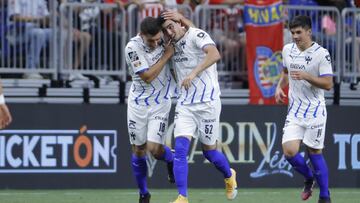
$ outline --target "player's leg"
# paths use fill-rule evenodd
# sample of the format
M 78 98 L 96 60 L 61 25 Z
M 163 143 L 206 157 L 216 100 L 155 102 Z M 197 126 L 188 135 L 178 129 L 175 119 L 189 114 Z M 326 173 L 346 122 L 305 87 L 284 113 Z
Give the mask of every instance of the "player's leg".
M 287 160 L 297 172 L 304 176 L 304 187 L 301 196 L 302 200 L 307 200 L 312 194 L 314 183 L 314 177 L 312 172 L 310 168 L 306 162 L 303 156 L 299 152 L 300 145 L 303 138 L 305 132 L 305 128 L 301 126 L 299 122 L 298 122 L 293 118 L 287 118 L 286 123 L 284 128 L 284 132 L 282 140 L 282 144 L 283 152 Z
M 175 143 L 174 169 L 175 183 L 178 190 L 178 198 L 172 203 L 188 202 L 188 189 L 187 191 L 188 186 L 187 182 L 188 174 L 188 169 L 187 156 L 190 146 L 191 139 L 191 135 L 195 134 L 196 126 L 195 121 L 194 121 L 191 108 L 185 105 L 178 106 L 176 107 L 175 118 L 175 130 L 174 128 Z
M 144 203 L 149 202 L 150 198 L 150 194 L 148 190 L 146 181 L 147 175 L 146 152 L 146 144 L 147 136 L 146 138 L 147 124 L 147 112 L 145 108 L 140 106 L 135 107 L 130 104 L 128 104 L 127 118 L 128 126 L 129 139 L 132 146 L 132 154 L 131 163 L 132 169 L 139 191 L 140 198 L 139 199 L 139 203 Z
M 165 101 L 161 104 L 153 107 L 149 115 L 148 129 L 147 142 L 147 149 L 157 160 L 161 160 L 167 162 L 168 174 L 168 178 L 171 183 L 174 183 L 173 166 L 173 160 L 174 156 L 170 148 L 167 146 L 165 144 L 168 126 L 168 117 L 171 106 L 171 102 L 170 100 L 167 102 Z
M 319 186 L 320 191 L 319 196 L 319 202 L 323 202 L 326 203 L 331 202 L 330 198 L 330 194 L 328 184 L 328 168 L 322 152 L 324 145 L 326 119 L 326 115 L 322 117 L 316 118 L 315 117 L 312 123 L 309 123 L 308 129 L 306 131 L 303 142 L 307 146 L 311 163 L 314 169 L 314 175 Z
M 149 141 L 147 143 L 147 148 L 150 153 L 158 160 L 160 160 L 166 162 L 168 170 L 168 179 L 170 183 L 174 183 L 175 181 L 173 170 L 173 165 L 174 155 L 170 148 L 167 145 L 157 143 Z
M 139 203 L 149 203 L 151 195 L 150 194 L 147 187 L 147 174 L 146 153 L 146 144 L 143 145 L 139 146 L 137 146 L 133 145 L 132 147 L 133 153 L 131 161 L 132 163 L 132 167 L 133 173 L 135 177 L 137 185 L 139 189 L 139 195 L 140 195 L 139 199 Z
M 226 195 L 228 199 L 234 199 L 237 194 L 237 189 L 236 174 L 235 170 L 231 169 L 229 163 L 224 154 L 217 150 L 217 141 L 219 137 L 219 123 L 221 108 L 221 103 L 219 99 L 214 101 L 203 104 L 201 109 L 195 113 L 198 125 L 198 133 L 199 139 L 202 144 L 203 154 L 223 175 L 224 177 L 226 189 Z

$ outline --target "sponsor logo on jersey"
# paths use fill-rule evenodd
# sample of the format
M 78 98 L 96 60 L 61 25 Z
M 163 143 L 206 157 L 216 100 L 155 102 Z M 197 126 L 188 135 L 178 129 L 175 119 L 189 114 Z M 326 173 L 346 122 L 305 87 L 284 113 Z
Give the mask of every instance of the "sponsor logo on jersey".
M 290 65 L 290 69 L 301 70 L 305 70 L 305 65 L 301 64 L 299 64 L 291 63 Z
M 307 65 L 311 62 L 312 58 L 309 56 L 305 56 L 305 60 L 307 64 Z

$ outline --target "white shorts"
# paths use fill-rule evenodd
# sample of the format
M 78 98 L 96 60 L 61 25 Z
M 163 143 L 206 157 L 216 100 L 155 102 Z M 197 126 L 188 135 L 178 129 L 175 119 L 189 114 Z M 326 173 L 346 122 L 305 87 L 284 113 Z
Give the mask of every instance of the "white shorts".
M 144 106 L 133 104 L 128 104 L 127 114 L 128 130 L 130 143 L 138 146 L 145 144 L 148 140 L 155 143 L 164 144 L 165 140 L 166 133 L 168 128 L 168 119 L 169 113 L 171 106 L 171 100 L 164 100 L 161 104 L 157 105 L 149 106 Z
M 327 116 L 322 115 L 318 117 L 314 118 L 297 118 L 293 116 L 288 115 L 286 119 L 285 124 L 283 131 L 282 143 L 294 140 L 301 140 L 307 146 L 314 149 L 320 149 L 324 148 L 324 144 L 325 132 Z
M 198 138 L 200 142 L 206 145 L 214 145 L 219 137 L 219 122 L 221 110 L 221 103 L 220 99 L 216 99 L 216 100 L 204 103 L 191 104 L 187 105 L 182 105 L 178 103 L 176 107 L 174 120 L 175 124 L 174 134 L 175 138 L 179 136 L 191 136 L 195 138 Z

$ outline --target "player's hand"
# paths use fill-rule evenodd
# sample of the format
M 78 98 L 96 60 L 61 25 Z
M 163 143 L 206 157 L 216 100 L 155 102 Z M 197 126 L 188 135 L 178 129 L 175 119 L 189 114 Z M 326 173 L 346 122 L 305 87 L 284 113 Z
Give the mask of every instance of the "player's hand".
M 182 82 L 181 86 L 182 86 L 187 90 L 191 87 L 191 83 L 192 81 L 196 76 L 193 72 L 189 74 Z
M 277 89 L 276 87 L 275 98 L 275 99 L 278 104 L 280 104 L 284 103 L 284 99 L 286 98 L 286 95 L 282 89 L 283 88 L 278 87 Z
M 174 46 L 171 40 L 165 43 L 165 48 L 164 55 L 167 55 L 169 58 L 174 54 L 175 50 Z
M 307 79 L 309 75 L 310 74 L 304 71 L 290 71 L 290 77 L 294 80 L 307 80 Z
M 0 104 L 0 129 L 2 129 L 9 125 L 12 121 L 12 117 L 6 104 L 2 104 L 1 106 Z
M 166 10 L 166 11 L 162 13 L 162 17 L 166 20 L 173 20 L 177 22 L 181 22 L 181 19 L 185 18 L 184 17 L 183 15 L 175 11 L 170 10 Z

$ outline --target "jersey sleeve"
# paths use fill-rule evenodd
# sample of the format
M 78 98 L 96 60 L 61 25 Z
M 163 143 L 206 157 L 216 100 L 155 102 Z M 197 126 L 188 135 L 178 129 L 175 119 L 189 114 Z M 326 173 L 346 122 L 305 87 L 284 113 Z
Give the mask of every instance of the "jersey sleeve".
M 331 61 L 331 57 L 328 51 L 327 50 L 323 50 L 325 51 L 321 54 L 320 58 L 319 71 L 319 75 L 320 77 L 325 76 L 332 76 L 333 74 L 332 66 Z
M 196 29 L 193 34 L 193 40 L 197 47 L 201 49 L 208 45 L 215 45 L 215 43 L 211 38 L 209 34 L 202 30 L 198 29 Z
M 286 54 L 288 53 L 287 48 L 288 47 L 284 46 L 282 52 L 282 69 L 287 69 L 286 58 Z
M 132 44 L 128 44 L 125 49 L 125 56 L 127 63 L 136 75 L 148 69 L 149 67 L 149 66 L 144 56 L 145 52 L 146 51 L 142 50 L 137 46 L 133 43 Z

